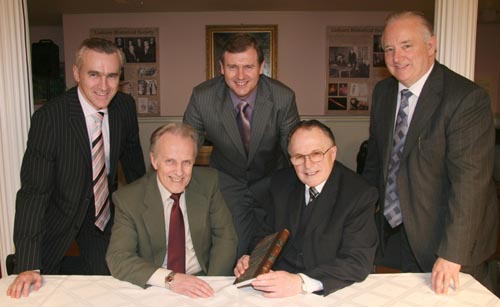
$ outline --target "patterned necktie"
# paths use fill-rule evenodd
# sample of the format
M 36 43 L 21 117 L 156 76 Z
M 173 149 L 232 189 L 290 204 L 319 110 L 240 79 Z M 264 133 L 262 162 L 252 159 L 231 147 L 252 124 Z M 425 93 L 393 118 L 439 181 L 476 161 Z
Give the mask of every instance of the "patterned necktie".
M 385 196 L 384 211 L 384 215 L 392 228 L 394 228 L 401 224 L 403 220 L 397 186 L 397 177 L 400 165 L 400 162 L 408 130 L 409 124 L 408 120 L 409 98 L 413 94 L 407 89 L 401 90 L 401 99 L 400 108 L 398 112 L 393 139 L 393 145 L 389 163 L 387 184 Z
M 316 198 L 319 194 L 319 193 L 314 187 L 310 187 L 309 190 L 309 200 L 308 204 L 309 204 L 316 199 Z
M 237 106 L 237 107 L 239 111 L 237 116 L 237 120 L 239 131 L 246 151 L 248 154 L 249 149 L 250 137 L 250 122 L 247 111 L 248 109 L 249 104 L 245 101 L 241 101 Z
M 183 215 L 179 205 L 180 193 L 174 193 L 170 196 L 174 201 L 170 215 L 167 254 L 167 269 L 171 270 L 177 273 L 185 273 L 185 235 Z
M 92 161 L 93 183 L 94 196 L 95 214 L 95 225 L 103 232 L 110 218 L 109 192 L 105 158 L 104 143 L 102 133 L 102 123 L 104 116 L 104 112 L 98 112 L 92 115 L 95 122 L 92 132 Z

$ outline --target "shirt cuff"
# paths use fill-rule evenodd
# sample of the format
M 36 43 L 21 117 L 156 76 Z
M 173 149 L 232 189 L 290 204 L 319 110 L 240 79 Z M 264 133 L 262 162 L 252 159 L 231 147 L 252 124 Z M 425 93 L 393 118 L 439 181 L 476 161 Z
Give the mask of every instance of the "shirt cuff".
M 321 281 L 311 278 L 306 275 L 302 273 L 298 273 L 302 279 L 302 280 L 304 284 L 304 289 L 302 289 L 308 293 L 310 293 L 318 291 L 323 290 L 323 285 Z
M 147 282 L 146 284 L 153 286 L 161 287 L 164 288 L 165 286 L 165 279 L 171 272 L 171 270 L 166 269 L 162 268 L 158 268 L 151 276 Z

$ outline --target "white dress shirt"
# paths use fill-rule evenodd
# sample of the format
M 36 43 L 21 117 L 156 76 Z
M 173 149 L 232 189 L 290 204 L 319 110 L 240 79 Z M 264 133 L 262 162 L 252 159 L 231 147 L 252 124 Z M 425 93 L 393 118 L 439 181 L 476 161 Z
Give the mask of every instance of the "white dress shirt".
M 165 283 L 165 279 L 171 271 L 167 267 L 168 244 L 170 215 L 174 200 L 170 198 L 171 194 L 161 183 L 157 177 L 157 182 L 160 192 L 164 210 L 166 240 L 165 244 L 167 248 L 162 267 L 157 269 L 146 283 L 155 286 L 164 287 Z M 186 270 L 186 274 L 194 275 L 202 271 L 201 267 L 196 256 L 190 232 L 186 206 L 185 193 L 182 193 L 179 201 L 179 205 L 183 215 L 185 231 L 185 241 Z
M 78 86 L 78 95 L 81 107 L 82 107 L 85 118 L 87 130 L 88 131 L 89 143 L 90 152 L 92 152 L 92 129 L 95 125 L 94 121 L 96 121 L 92 115 L 99 112 L 103 112 L 104 114 L 103 120 L 101 128 L 103 137 L 105 156 L 106 171 L 109 175 L 110 165 L 110 144 L 109 121 L 108 110 L 107 108 L 99 110 L 96 110 L 86 99 L 81 92 Z
M 399 83 L 398 89 L 398 93 L 396 111 L 394 123 L 394 128 L 396 123 L 398 112 L 400 106 L 401 100 L 401 94 L 400 94 L 403 89 L 407 89 L 411 91 L 412 95 L 408 100 L 409 104 L 408 117 L 408 125 L 410 126 L 411 122 L 417 103 L 418 99 L 420 95 L 424 85 L 430 74 L 433 68 L 434 63 L 427 72 L 416 82 L 408 88 L 401 83 Z

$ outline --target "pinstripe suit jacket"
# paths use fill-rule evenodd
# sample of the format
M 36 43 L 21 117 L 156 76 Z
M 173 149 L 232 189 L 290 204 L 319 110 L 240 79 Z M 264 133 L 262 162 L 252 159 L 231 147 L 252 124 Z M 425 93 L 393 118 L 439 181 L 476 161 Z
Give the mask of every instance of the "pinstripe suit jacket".
M 43 274 L 55 273 L 62 258 L 79 231 L 89 206 L 93 205 L 92 165 L 88 133 L 84 116 L 77 94 L 76 86 L 61 96 L 48 103 L 33 115 L 26 150 L 21 167 L 21 189 L 17 192 L 14 234 L 17 263 L 15 269 L 16 273 L 39 268 Z M 118 92 L 108 107 L 110 138 L 110 168 L 108 178 L 108 184 L 111 192 L 115 190 L 117 185 L 116 181 L 118 162 L 121 160 L 126 180 L 130 182 L 142 176 L 145 172 L 144 160 L 139 138 L 135 104 L 131 96 Z
M 200 146 L 204 140 L 205 132 L 213 145 L 213 149 L 211 157 L 211 166 L 241 182 L 245 182 L 251 185 L 263 178 L 272 175 L 275 171 L 288 165 L 287 158 L 287 139 L 289 132 L 299 121 L 294 92 L 285 85 L 278 81 L 261 75 L 258 83 L 257 94 L 252 117 L 250 143 L 248 158 L 245 151 L 237 125 L 235 113 L 229 91 L 223 76 L 214 78 L 203 83 L 194 88 L 190 101 L 184 115 L 184 121 L 192 126 L 200 133 Z
M 425 84 L 419 97 L 410 125 L 401 159 L 397 183 L 404 223 L 409 242 L 420 266 L 424 271 L 431 271 L 437 256 L 462 265 L 477 265 L 492 255 L 495 249 L 498 226 L 498 213 L 497 198 L 492 176 L 494 159 L 494 143 L 495 135 L 489 97 L 485 91 L 473 83 L 436 62 Z M 397 102 L 398 81 L 391 77 L 377 84 L 373 95 L 368 152 L 364 175 L 371 183 L 379 188 L 379 206 L 383 207 L 389 158 Z M 383 214 L 378 215 L 383 220 Z
M 166 229 L 161 195 L 159 190 L 156 172 L 151 172 L 139 180 L 127 186 L 113 194 L 113 199 L 116 205 L 116 218 L 106 259 L 110 270 L 113 276 L 119 279 L 128 281 L 145 288 L 148 280 L 157 269 L 162 267 L 168 247 L 166 243 Z M 191 180 L 185 191 L 186 207 L 189 227 L 194 250 L 202 270 L 201 274 L 225 276 L 232 275 L 232 271 L 235 260 L 237 240 L 230 214 L 219 190 L 217 175 L 213 169 L 201 167 L 194 167 Z
M 190 124 L 199 132 L 201 146 L 204 140 L 205 132 L 213 144 L 210 165 L 219 171 L 219 176 L 221 191 L 232 214 L 238 238 L 238 256 L 247 253 L 253 232 L 259 231 L 265 226 L 264 221 L 265 212 L 263 208 L 267 202 L 266 198 L 271 176 L 275 171 L 289 165 L 287 155 L 288 133 L 299 121 L 294 92 L 285 85 L 278 81 L 261 75 L 257 87 L 257 93 L 252 116 L 249 151 L 247 156 L 237 125 L 236 114 L 230 94 L 230 90 L 222 75 L 202 83 L 194 88 L 187 108 L 184 115 L 184 122 Z

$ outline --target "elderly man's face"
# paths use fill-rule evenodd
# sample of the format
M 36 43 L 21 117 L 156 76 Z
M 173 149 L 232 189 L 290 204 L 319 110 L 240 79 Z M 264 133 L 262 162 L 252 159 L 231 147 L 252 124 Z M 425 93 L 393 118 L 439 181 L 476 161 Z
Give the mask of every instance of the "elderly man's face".
M 408 88 L 421 78 L 430 68 L 434 64 L 436 45 L 436 40 L 434 36 L 425 35 L 425 29 L 421 22 L 417 17 L 411 16 L 402 17 L 391 22 L 386 26 L 383 36 L 383 43 L 385 55 L 385 61 L 388 69 L 395 78 Z
M 157 175 L 162 185 L 171 193 L 180 193 L 184 191 L 190 181 L 195 160 L 195 152 L 196 145 L 192 139 L 188 137 L 184 137 L 167 132 L 158 139 L 153 152 L 150 155 L 152 166 L 157 171 Z
M 295 157 L 304 162 L 299 165 L 294 165 L 295 171 L 300 181 L 305 184 L 311 187 L 314 187 L 328 179 L 332 171 L 336 155 L 336 147 L 327 135 L 321 130 L 318 128 L 314 127 L 310 130 L 301 128 L 296 131 L 291 138 L 289 144 L 288 149 L 290 157 Z M 320 153 L 324 153 L 323 157 L 321 161 L 315 162 L 311 160 L 310 155 L 316 153 L 317 156 Z

